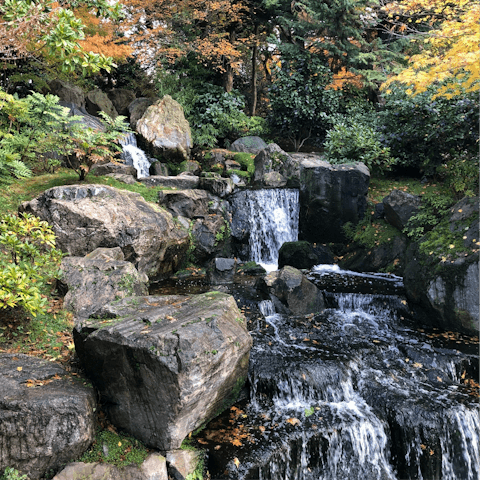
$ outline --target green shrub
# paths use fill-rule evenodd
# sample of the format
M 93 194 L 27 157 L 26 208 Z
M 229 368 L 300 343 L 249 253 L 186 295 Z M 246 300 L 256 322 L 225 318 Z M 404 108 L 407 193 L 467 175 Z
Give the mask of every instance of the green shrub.
M 326 158 L 328 162 L 335 164 L 358 162 L 363 162 L 374 173 L 378 173 L 382 174 L 390 169 L 395 163 L 395 159 L 391 156 L 389 148 L 382 145 L 379 138 L 379 135 L 375 128 L 354 117 L 353 118 L 345 117 L 334 124 L 333 128 L 328 131 L 326 135 L 326 140 L 324 145 Z
M 221 87 L 213 85 L 206 85 L 203 90 L 198 93 L 193 104 L 189 110 L 187 117 L 191 125 L 194 144 L 209 147 L 220 145 L 227 147 L 236 138 L 249 135 L 261 135 L 265 133 L 267 125 L 265 120 L 258 117 L 250 117 L 244 113 L 245 105 L 244 97 L 236 90 L 226 93 Z
M 60 251 L 55 248 L 55 236 L 51 228 L 47 223 L 32 215 L 26 214 L 19 216 L 8 214 L 0 217 L 0 309 L 22 307 L 34 316 L 44 311 L 47 303 L 43 295 L 50 281 L 60 275 L 59 268 L 62 255 Z
M 448 187 L 457 200 L 467 196 L 474 196 L 479 194 L 479 160 L 478 156 L 471 156 L 466 152 L 452 152 L 443 156 L 443 163 L 437 167 L 436 171 L 446 187 Z
M 408 95 L 406 91 L 408 87 L 397 85 L 393 85 L 384 95 L 385 103 L 378 115 L 379 126 L 382 144 L 390 149 L 392 155 L 398 159 L 398 166 L 415 170 L 426 175 L 433 175 L 437 167 L 443 163 L 445 155 L 451 155 L 451 152 L 464 152 L 470 157 L 475 159 L 478 155 L 479 121 L 479 111 L 478 92 L 451 99 L 439 98 L 432 100 L 432 96 L 436 93 L 436 89 L 432 88 L 425 92 L 414 96 Z
M 28 479 L 27 475 L 22 475 L 15 469 L 11 467 L 7 467 L 4 472 L 2 476 L 1 475 L 0 480 L 28 480 Z

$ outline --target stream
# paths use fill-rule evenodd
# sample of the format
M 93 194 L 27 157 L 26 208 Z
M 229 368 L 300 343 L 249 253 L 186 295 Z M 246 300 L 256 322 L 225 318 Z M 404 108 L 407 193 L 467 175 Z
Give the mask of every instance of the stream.
M 195 438 L 194 443 L 207 452 L 207 466 L 211 479 L 248 480 L 398 480 L 409 479 L 478 480 L 480 473 L 478 390 L 478 339 L 419 325 L 405 300 L 402 278 L 391 275 L 366 274 L 344 271 L 333 265 L 317 265 L 306 275 L 324 294 L 326 307 L 323 311 L 299 317 L 277 313 L 271 300 L 263 297 L 255 288 L 255 278 L 238 277 L 233 285 L 215 287 L 231 293 L 246 316 L 254 344 L 251 352 L 248 380 L 240 401 L 211 422 Z M 252 210 L 246 213 L 250 223 L 251 258 L 273 269 L 286 227 L 285 219 L 292 225 L 292 193 L 282 195 L 261 191 L 250 202 Z M 288 238 L 296 237 L 298 230 L 289 228 Z M 274 245 L 273 253 L 264 245 Z M 181 294 L 189 290 L 183 285 Z

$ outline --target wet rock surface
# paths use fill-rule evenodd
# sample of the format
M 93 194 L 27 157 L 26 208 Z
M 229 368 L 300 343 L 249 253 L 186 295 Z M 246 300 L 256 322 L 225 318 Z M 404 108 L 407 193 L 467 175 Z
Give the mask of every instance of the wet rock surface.
M 84 452 L 94 439 L 96 399 L 93 388 L 67 374 L 65 370 L 57 364 L 22 354 L 2 354 L 0 356 L 0 472 L 7 467 L 12 467 L 29 476 L 31 480 L 38 480 L 50 469 L 57 469 L 63 464 L 76 458 Z
M 261 307 L 266 319 L 252 324 L 254 341 L 249 372 L 251 401 L 239 404 L 206 427 L 199 438 L 209 454 L 209 468 L 213 479 L 293 479 L 314 480 L 361 479 L 450 478 L 475 480 L 480 472 L 480 462 L 477 448 L 480 431 L 474 382 L 478 382 L 477 338 L 417 327 L 403 296 L 325 292 L 327 310 L 317 315 L 288 316 L 275 314 L 270 305 Z
M 114 425 L 130 433 L 148 445 L 163 450 L 177 449 L 187 434 L 207 421 L 234 402 L 246 379 L 251 341 L 243 316 L 238 309 L 232 296 L 217 292 L 209 292 L 202 295 L 182 296 L 156 296 L 127 298 L 106 306 L 97 313 L 97 319 L 90 319 L 77 326 L 74 331 L 76 349 L 86 372 L 99 391 L 108 416 Z
M 367 206 L 366 198 L 371 174 L 363 163 L 339 165 L 332 165 L 322 160 L 317 156 L 308 156 L 300 161 L 300 215 L 299 222 L 300 238 L 315 243 L 344 242 L 342 226 L 349 221 L 355 226 L 363 217 Z

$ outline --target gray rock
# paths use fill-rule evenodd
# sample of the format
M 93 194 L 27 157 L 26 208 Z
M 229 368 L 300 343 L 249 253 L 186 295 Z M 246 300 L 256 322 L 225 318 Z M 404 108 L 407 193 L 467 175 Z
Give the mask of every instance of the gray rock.
M 232 258 L 216 258 L 212 260 L 207 271 L 207 275 L 209 283 L 213 285 L 221 285 L 225 284 L 232 283 L 234 278 L 236 264 L 236 260 Z
M 369 171 L 363 163 L 353 164 L 331 165 L 317 157 L 311 157 L 301 161 L 300 176 L 300 209 L 299 228 L 301 237 L 312 243 L 327 243 L 331 242 L 342 243 L 345 239 L 342 227 L 345 223 L 350 222 L 355 225 L 363 218 L 367 207 L 367 195 L 370 177 Z
M 287 184 L 287 179 L 277 172 L 267 172 L 263 177 L 263 183 L 265 187 L 272 188 L 281 188 L 286 186 Z
M 187 161 L 182 163 L 181 166 L 183 170 L 181 173 L 185 173 L 187 172 L 195 176 L 199 176 L 201 173 L 201 167 L 198 161 L 189 160 Z
M 231 194 L 235 190 L 235 185 L 231 178 L 213 177 L 205 177 L 201 176 L 199 186 L 202 189 L 207 190 L 217 196 L 223 198 Z
M 79 107 L 74 103 L 70 103 L 61 101 L 59 103 L 60 105 L 69 109 L 69 116 L 74 116 L 81 117 L 80 120 L 72 121 L 75 125 L 85 129 L 91 129 L 97 131 L 104 131 L 105 127 L 103 123 L 96 117 L 90 114 L 83 108 Z
M 409 219 L 418 212 L 421 202 L 420 197 L 406 193 L 401 190 L 394 190 L 382 200 L 384 207 L 384 216 L 386 221 L 395 227 L 400 231 L 403 231 Z
M 161 454 L 151 453 L 140 466 L 130 465 L 123 468 L 118 468 L 112 465 L 103 463 L 90 463 L 76 462 L 70 464 L 53 478 L 53 480 L 168 480 L 166 460 Z
M 448 218 L 450 231 L 462 236 L 465 247 L 468 247 L 469 254 L 455 259 L 446 257 L 442 259 L 435 255 L 428 255 L 421 251 L 417 242 L 413 242 L 407 249 L 404 276 L 405 288 L 409 302 L 417 307 L 425 322 L 444 329 L 460 331 L 473 335 L 478 334 L 479 322 L 479 275 L 478 252 L 479 238 L 478 215 L 478 197 L 469 197 L 463 199 L 451 208 L 450 217 Z
M 128 109 L 129 114 L 130 118 L 130 125 L 132 130 L 136 130 L 137 123 L 142 117 L 146 111 L 148 107 L 154 104 L 158 99 L 154 98 L 148 98 L 142 97 L 136 99 L 129 104 Z
M 86 318 L 95 312 L 105 304 L 116 299 L 134 295 L 148 295 L 148 277 L 144 274 L 139 274 L 133 264 L 123 260 L 124 256 L 120 247 L 109 249 L 100 247 L 84 257 L 67 257 L 63 259 L 61 269 L 63 273 L 61 281 L 69 287 L 64 299 L 64 305 L 66 309 L 73 311 L 78 318 Z
M 279 299 L 290 311 L 294 315 L 301 315 L 321 312 L 325 307 L 323 295 L 319 289 L 312 283 L 298 270 L 290 266 L 286 266 L 282 269 L 270 273 L 264 277 L 263 281 L 269 293 Z
M 190 475 L 194 473 L 199 461 L 204 457 L 204 453 L 200 451 L 188 450 L 174 450 L 167 452 L 166 457 L 168 465 L 168 475 L 174 480 L 185 480 Z
M 232 296 L 217 292 L 210 292 L 200 295 L 127 298 L 107 305 L 97 313 L 99 320 L 91 319 L 75 327 L 74 336 L 76 350 L 85 370 L 100 393 L 107 414 L 113 424 L 141 440 L 147 445 L 163 451 L 177 449 L 187 434 L 212 418 L 234 402 L 247 377 L 249 356 L 252 340 L 245 326 L 245 321 Z
M 40 217 L 51 225 L 56 235 L 57 247 L 72 256 L 84 256 L 99 247 L 120 247 L 124 253 L 126 261 L 132 262 L 139 272 L 147 275 L 151 280 L 166 278 L 178 269 L 185 258 L 189 243 L 188 232 L 173 221 L 173 216 L 156 205 L 148 203 L 138 194 L 120 190 L 110 187 L 89 184 L 57 187 L 48 190 L 32 201 L 23 203 L 19 210 L 28 212 Z
M 168 177 L 169 175 L 168 169 L 167 165 L 158 161 L 154 161 L 151 165 L 150 168 L 151 174 L 157 176 L 161 176 Z
M 195 248 L 192 254 L 194 258 L 194 262 L 198 264 L 202 264 L 217 255 L 229 255 L 231 242 L 230 231 L 227 220 L 221 215 L 213 215 L 203 218 L 197 218 L 194 222 L 191 231 Z
M 83 453 L 94 440 L 96 409 L 95 392 L 78 379 L 74 379 L 59 365 L 42 359 L 20 354 L 0 354 L 0 471 L 3 472 L 6 467 L 12 467 L 29 476 L 30 480 L 36 480 L 42 477 L 48 469 L 57 469 L 63 464 L 76 458 Z
M 152 156 L 160 156 L 174 160 L 187 160 L 192 146 L 192 141 L 190 127 L 187 120 L 185 119 L 183 109 L 179 103 L 174 100 L 167 94 L 165 97 L 148 107 L 142 117 L 137 123 L 136 130 L 141 136 L 145 143 L 145 148 Z
M 168 177 L 154 175 L 139 179 L 141 182 L 147 186 L 154 186 L 174 188 L 181 189 L 194 189 L 199 187 L 200 183 L 199 177 L 195 176 L 166 176 Z
M 80 109 L 85 109 L 85 95 L 81 88 L 77 86 L 63 81 L 58 79 L 49 82 L 50 93 L 59 97 L 59 101 L 74 104 Z
M 190 219 L 206 217 L 210 215 L 224 215 L 228 210 L 228 203 L 216 196 L 204 190 L 196 189 L 186 190 L 168 191 L 170 190 L 159 191 L 159 204 L 166 208 L 173 216 L 182 216 Z
M 286 265 L 288 265 L 298 269 L 309 269 L 315 265 L 322 263 L 333 263 L 333 255 L 330 254 L 329 261 L 321 261 L 319 256 L 312 245 L 308 242 L 304 241 L 298 241 L 294 242 L 287 242 L 282 245 L 279 251 L 278 262 L 278 268 L 280 269 Z
M 284 183 L 292 187 L 298 187 L 300 174 L 299 161 L 292 156 L 285 152 L 276 144 L 272 143 L 258 153 L 254 160 L 255 167 L 255 171 L 253 179 L 255 185 L 262 186 L 270 186 L 275 187 L 275 183 Z M 273 186 L 267 183 L 267 182 L 274 182 Z M 277 174 L 272 176 L 273 171 Z
M 134 176 L 126 174 L 115 173 L 111 173 L 106 175 L 108 177 L 114 178 L 116 180 L 122 183 L 128 184 L 129 185 L 133 185 L 137 184 L 137 180 Z
M 94 164 L 88 172 L 96 176 L 101 176 L 111 174 L 119 174 L 132 176 L 136 178 L 137 172 L 133 166 L 120 163 L 108 162 L 110 163 L 98 164 Z
M 260 137 L 256 136 L 246 136 L 248 137 L 243 137 L 236 140 L 230 145 L 230 150 L 234 152 L 244 152 L 248 153 L 257 154 L 262 150 L 268 147 L 265 141 L 263 141 Z
M 112 102 L 106 93 L 99 89 L 94 89 L 86 94 L 85 100 L 87 112 L 95 116 L 101 111 L 107 114 L 113 119 L 114 119 L 119 115 L 115 108 Z
M 126 89 L 121 89 L 115 88 L 108 91 L 107 94 L 113 105 L 118 114 L 123 116 L 128 117 L 129 113 L 128 107 L 135 99 L 135 94 L 132 90 Z

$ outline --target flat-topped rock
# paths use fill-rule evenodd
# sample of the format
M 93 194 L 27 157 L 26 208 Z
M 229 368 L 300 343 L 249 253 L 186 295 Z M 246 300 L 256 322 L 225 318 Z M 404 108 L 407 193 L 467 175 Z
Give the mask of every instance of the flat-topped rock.
M 170 188 L 183 189 L 194 189 L 198 188 L 201 179 L 197 176 L 191 175 L 167 176 L 153 175 L 152 176 L 141 178 L 140 181 L 147 186 L 166 187 Z
M 75 327 L 74 338 L 77 352 L 87 374 L 97 388 L 111 422 L 119 428 L 134 435 L 148 445 L 163 451 L 178 448 L 187 434 L 212 418 L 234 402 L 247 377 L 249 356 L 252 340 L 245 326 L 245 321 L 232 296 L 218 292 L 209 292 L 201 295 L 183 296 L 151 296 L 127 298 L 108 304 L 96 314 L 97 318 L 90 318 Z

